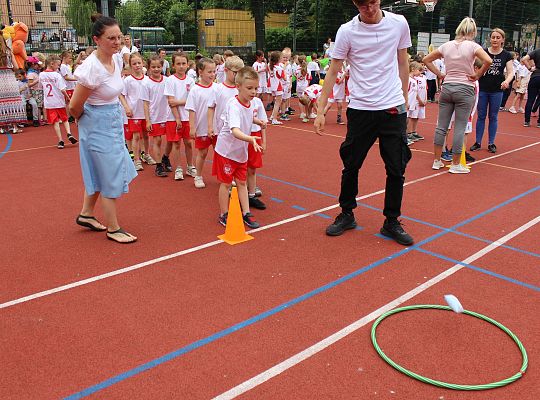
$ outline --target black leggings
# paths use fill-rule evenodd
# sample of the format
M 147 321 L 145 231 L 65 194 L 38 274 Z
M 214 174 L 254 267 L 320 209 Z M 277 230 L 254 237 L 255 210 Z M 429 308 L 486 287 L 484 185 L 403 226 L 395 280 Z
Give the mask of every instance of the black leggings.
M 525 109 L 525 122 L 530 124 L 531 113 L 536 100 L 540 92 L 540 74 L 531 78 L 528 85 L 528 97 Z M 538 120 L 540 124 L 540 117 L 539 115 Z

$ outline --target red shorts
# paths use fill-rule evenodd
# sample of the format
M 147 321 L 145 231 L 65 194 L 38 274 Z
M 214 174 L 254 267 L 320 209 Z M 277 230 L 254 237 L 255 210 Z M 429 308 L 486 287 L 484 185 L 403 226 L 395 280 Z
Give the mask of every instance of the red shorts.
M 248 149 L 248 156 L 247 167 L 250 168 L 260 168 L 263 166 L 262 159 L 262 152 L 256 152 L 254 149 L 253 145 L 249 142 Z M 251 136 L 255 136 L 261 138 L 261 131 L 257 131 L 259 132 L 253 132 L 252 131 Z M 258 140 L 258 143 L 261 144 L 261 140 Z
M 214 146 L 215 147 L 217 140 L 217 136 L 214 135 L 211 139 L 207 136 L 196 137 L 195 142 L 195 148 L 198 149 L 206 149 L 210 147 L 210 145 Z
M 152 124 L 152 129 L 149 133 L 148 131 L 148 136 L 154 137 L 158 136 L 162 136 L 166 134 L 166 123 L 164 122 L 162 123 L 160 123 Z
M 124 136 L 126 140 L 132 140 L 133 138 L 133 134 L 134 133 L 130 132 L 128 124 L 124 124 Z
M 67 115 L 66 110 L 65 108 L 54 108 L 52 109 L 47 109 L 47 121 L 49 124 L 53 124 L 57 122 L 66 122 L 68 119 Z
M 168 142 L 177 142 L 183 139 L 187 139 L 187 140 L 191 139 L 190 136 L 190 128 L 189 121 L 181 121 L 182 125 L 180 129 L 177 129 L 177 125 L 175 121 L 166 121 L 166 136 Z
M 146 131 L 146 120 L 144 119 L 128 119 L 128 128 L 131 135 L 135 133 L 141 133 L 141 134 Z
M 66 92 L 69 98 L 71 99 L 73 95 L 74 91 L 74 89 L 69 89 L 71 90 L 66 90 Z
M 222 156 L 215 152 L 214 151 L 214 155 L 212 169 L 212 175 L 216 176 L 221 183 L 230 184 L 232 183 L 233 177 L 239 181 L 246 181 L 247 177 L 247 162 L 241 163 L 229 159 Z

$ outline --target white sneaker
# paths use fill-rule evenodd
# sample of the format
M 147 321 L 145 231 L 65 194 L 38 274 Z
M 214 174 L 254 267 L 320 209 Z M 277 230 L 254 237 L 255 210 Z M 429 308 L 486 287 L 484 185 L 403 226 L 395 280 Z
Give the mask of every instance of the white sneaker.
M 154 160 L 150 154 L 147 153 L 146 152 L 142 158 L 144 162 L 145 162 L 149 165 L 156 165 L 156 161 Z
M 433 170 L 439 170 L 439 169 L 444 167 L 445 165 L 440 159 L 439 159 L 434 160 L 432 167 Z
M 262 196 L 262 191 L 258 186 L 256 187 L 255 188 L 255 196 L 258 197 Z
M 186 175 L 188 175 L 194 178 L 195 177 L 197 176 L 197 171 L 195 167 L 196 166 L 193 166 L 187 165 L 186 170 Z
M 135 160 L 134 162 L 135 170 L 138 171 L 142 171 L 144 169 L 142 163 L 143 162 L 139 159 L 140 160 Z
M 272 120 L 271 123 L 271 125 L 281 125 L 284 124 L 280 121 L 276 120 Z
M 177 180 L 184 180 L 184 178 L 183 171 L 181 167 L 177 167 L 175 171 L 174 179 Z
M 467 168 L 460 164 L 455 164 L 457 165 L 452 164 L 449 169 L 449 172 L 453 174 L 466 174 L 470 173 L 470 169 Z
M 194 180 L 194 184 L 196 188 L 205 188 L 205 184 L 202 176 L 195 176 Z
M 523 108 L 519 108 L 519 112 L 521 113 L 525 113 L 525 110 Z
M 306 119 L 306 114 L 305 113 L 301 113 L 299 116 L 299 118 L 303 120 L 305 117 Z
M 317 114 L 313 113 L 311 113 L 308 118 L 311 119 L 315 119 L 317 116 Z
M 508 111 L 511 113 L 516 114 L 517 112 L 514 106 L 512 106 Z

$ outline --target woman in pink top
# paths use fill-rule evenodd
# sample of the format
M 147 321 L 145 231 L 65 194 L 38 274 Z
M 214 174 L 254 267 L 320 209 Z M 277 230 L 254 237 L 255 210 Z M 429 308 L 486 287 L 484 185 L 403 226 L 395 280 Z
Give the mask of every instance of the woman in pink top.
M 467 173 L 471 171 L 459 164 L 466 126 L 473 107 L 475 103 L 475 82 L 484 74 L 493 61 L 486 52 L 474 40 L 477 34 L 476 22 L 471 18 L 465 17 L 456 29 L 456 38 L 442 45 L 436 50 L 424 57 L 423 61 L 429 70 L 436 74 L 438 78 L 444 79 L 439 100 L 439 113 L 437 127 L 435 131 L 434 146 L 434 160 L 432 168 L 437 170 L 445 166 L 440 159 L 446 135 L 453 113 L 455 113 L 455 119 L 453 143 L 452 149 L 453 157 L 449 173 Z M 446 74 L 441 73 L 439 69 L 434 66 L 433 60 L 444 58 L 446 69 Z M 476 56 L 483 62 L 482 67 L 476 73 L 473 66 Z

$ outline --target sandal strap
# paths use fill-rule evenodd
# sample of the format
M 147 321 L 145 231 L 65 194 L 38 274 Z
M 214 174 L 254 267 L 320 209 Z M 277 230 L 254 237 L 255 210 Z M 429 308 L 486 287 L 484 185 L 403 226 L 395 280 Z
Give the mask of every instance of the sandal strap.
M 93 216 L 84 216 L 79 214 L 78 217 L 79 218 L 90 219 L 96 221 L 98 220 Z

